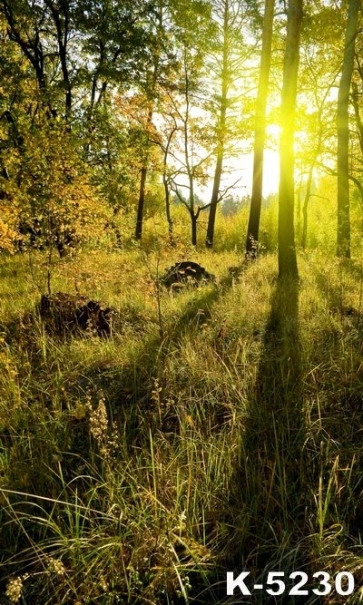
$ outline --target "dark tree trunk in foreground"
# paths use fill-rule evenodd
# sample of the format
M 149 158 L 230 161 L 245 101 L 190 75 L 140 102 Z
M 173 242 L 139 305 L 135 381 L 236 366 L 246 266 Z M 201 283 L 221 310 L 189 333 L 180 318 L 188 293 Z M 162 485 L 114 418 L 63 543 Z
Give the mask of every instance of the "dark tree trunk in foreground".
M 288 9 L 286 44 L 284 60 L 282 95 L 281 103 L 280 166 L 279 205 L 278 228 L 278 262 L 280 278 L 288 277 L 297 278 L 298 273 L 295 242 L 294 221 L 294 129 L 297 88 L 297 81 L 299 61 L 299 52 L 300 34 L 303 12 L 302 13 L 303 0 L 289 0 Z
M 337 156 L 337 166 L 338 178 L 337 187 L 338 191 L 337 198 L 337 210 L 338 214 L 337 235 L 337 255 L 346 258 L 350 258 L 350 214 L 349 191 L 349 117 L 348 113 L 349 101 L 349 94 L 354 64 L 355 42 L 357 27 L 360 0 L 349 0 L 348 16 L 345 39 L 345 45 L 342 71 L 338 95 L 337 120 L 337 139 L 338 143 Z
M 275 0 L 265 0 L 264 19 L 262 39 L 261 61 L 258 92 L 256 108 L 255 125 L 254 150 L 253 181 L 250 212 L 246 244 L 246 256 L 251 257 L 255 257 L 257 252 L 257 244 L 258 240 L 262 198 L 263 170 L 263 159 L 266 131 L 266 127 L 265 120 L 268 90 L 268 85 L 271 57 L 271 50 L 272 34 Z

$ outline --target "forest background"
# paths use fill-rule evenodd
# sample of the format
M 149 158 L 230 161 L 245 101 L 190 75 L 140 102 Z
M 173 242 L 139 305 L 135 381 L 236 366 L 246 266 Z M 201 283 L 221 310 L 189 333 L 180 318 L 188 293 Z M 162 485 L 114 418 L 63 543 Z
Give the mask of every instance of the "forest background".
M 361 103 L 363 90 L 361 1 L 280 0 L 0 0 L 0 247 L 1 295 L 0 318 L 0 603 L 58 604 L 100 603 L 165 604 L 246 602 L 226 593 L 226 571 L 247 569 L 272 592 L 248 596 L 248 602 L 298 602 L 359 603 L 362 599 L 362 472 L 361 461 L 362 389 L 363 200 L 362 175 L 363 129 Z M 70 300 L 104 301 L 95 319 L 114 314 L 106 334 L 92 321 L 83 332 L 68 307 L 62 319 L 42 315 L 42 302 L 65 292 Z M 171 264 L 187 260 L 202 263 L 216 279 L 195 289 L 192 281 L 168 292 L 161 277 Z M 294 593 L 292 572 L 302 572 L 305 587 Z M 270 573 L 284 571 L 286 586 L 281 593 Z M 319 571 L 331 574 L 329 588 L 312 574 Z

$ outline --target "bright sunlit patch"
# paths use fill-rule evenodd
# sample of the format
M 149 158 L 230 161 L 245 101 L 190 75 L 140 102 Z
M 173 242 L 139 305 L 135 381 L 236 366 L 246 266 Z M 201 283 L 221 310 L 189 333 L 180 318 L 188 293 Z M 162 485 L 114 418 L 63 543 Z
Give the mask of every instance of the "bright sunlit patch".
M 277 124 L 271 123 L 273 124 L 267 124 L 266 129 L 266 144 L 268 148 L 277 148 L 279 142 L 281 130 L 280 126 Z
M 270 150 L 265 150 L 264 155 L 264 163 L 263 186 L 263 196 L 265 197 L 270 194 L 278 192 L 279 182 L 279 156 L 278 152 Z
M 278 191 L 279 183 L 279 154 L 277 150 L 279 143 L 281 129 L 278 125 L 273 123 L 271 124 L 267 124 L 266 129 L 266 146 L 264 154 L 263 192 L 263 196 L 267 196 L 272 193 L 276 193 Z

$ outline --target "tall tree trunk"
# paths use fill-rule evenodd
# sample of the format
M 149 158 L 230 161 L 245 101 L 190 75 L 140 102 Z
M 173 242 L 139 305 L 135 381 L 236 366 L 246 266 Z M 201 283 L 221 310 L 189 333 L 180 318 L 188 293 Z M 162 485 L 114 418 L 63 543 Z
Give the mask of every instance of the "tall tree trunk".
M 220 185 L 223 167 L 224 153 L 225 148 L 226 124 L 227 101 L 229 78 L 229 70 L 228 66 L 230 49 L 229 31 L 230 9 L 229 0 L 224 0 L 223 40 L 221 83 L 220 113 L 218 122 L 217 139 L 217 158 L 215 171 L 213 185 L 208 222 L 206 240 L 206 248 L 213 248 L 215 224 L 217 205 L 219 201 L 219 197 Z
M 303 0 L 289 0 L 288 5 L 286 45 L 284 59 L 282 95 L 281 102 L 280 170 L 279 201 L 278 230 L 278 262 L 280 278 L 289 277 L 298 278 L 298 273 L 295 242 L 294 221 L 294 148 L 295 113 L 297 90 L 297 83 L 299 60 L 300 32 L 303 14 Z
M 150 142 L 149 133 L 152 122 L 154 105 L 152 100 L 150 108 L 148 112 L 146 124 L 146 148 L 145 152 L 143 165 L 141 169 L 140 176 L 140 182 L 139 195 L 137 207 L 137 215 L 135 233 L 135 240 L 141 240 L 142 238 L 143 223 L 145 200 L 146 184 L 149 160 L 149 150 Z M 155 89 L 156 79 L 153 84 Z M 156 67 L 155 69 L 155 78 L 156 76 Z
M 315 151 L 313 153 L 312 160 L 309 168 L 306 189 L 302 211 L 303 219 L 301 242 L 302 249 L 305 250 L 307 241 L 308 225 L 308 207 L 311 196 L 311 192 L 313 183 L 313 176 L 315 167 L 322 148 L 324 129 L 322 119 L 325 102 L 331 88 L 329 87 L 325 93 L 318 110 L 318 118 L 319 126 Z
M 46 0 L 46 4 L 49 8 L 51 12 L 57 33 L 58 52 L 63 79 L 63 85 L 65 92 L 65 116 L 67 121 L 70 121 L 72 106 L 72 88 L 68 66 L 68 48 L 69 26 L 70 15 L 69 14 L 69 5 L 66 3 L 63 4 L 61 10 L 52 0 Z
M 303 223 L 302 229 L 301 244 L 302 249 L 305 251 L 307 242 L 308 224 L 308 206 L 311 195 L 312 178 L 310 178 L 310 171 L 309 173 L 308 180 L 306 188 L 306 192 L 302 209 Z
M 206 248 L 213 248 L 214 238 L 215 222 L 216 216 L 217 206 L 219 199 L 219 192 L 223 166 L 223 159 L 224 151 L 221 147 L 218 151 L 216 166 L 214 177 L 212 195 L 210 205 L 210 210 L 208 218 L 208 222 L 206 240 Z
M 189 196 L 189 209 L 191 220 L 191 242 L 193 246 L 197 246 L 197 219 L 195 211 L 194 187 L 194 180 L 193 171 L 189 164 L 189 160 L 187 160 L 188 168 L 189 190 L 190 191 Z M 198 216 L 199 214 L 197 207 L 197 209 Z
M 141 240 L 142 236 L 144 208 L 145 204 L 145 196 L 147 175 L 149 167 L 149 149 L 151 144 L 150 137 L 150 131 L 155 107 L 156 87 L 160 73 L 160 48 L 156 47 L 153 59 L 153 66 L 150 85 L 147 91 L 147 97 L 150 103 L 146 121 L 146 148 L 144 156 L 143 165 L 141 170 L 139 196 L 137 210 L 137 215 L 135 233 L 135 240 Z M 157 36 L 161 39 L 164 32 L 164 3 L 162 1 L 157 4 L 155 8 L 157 12 Z
M 358 16 L 360 4 L 360 0 L 349 0 L 348 17 L 345 38 L 345 45 L 342 71 L 338 95 L 337 120 L 337 138 L 338 142 L 337 157 L 337 170 L 338 174 L 337 191 L 337 255 L 346 258 L 350 258 L 350 214 L 349 191 L 349 117 L 348 113 L 349 99 L 349 94 L 351 83 L 354 63 L 355 41 L 357 30 Z
M 166 216 L 168 224 L 169 241 L 170 245 L 174 245 L 174 224 L 172 219 L 170 205 L 171 207 L 170 196 L 170 192 L 169 185 L 165 171 L 164 170 L 163 177 L 163 182 L 165 197 L 165 204 Z
M 356 82 L 352 82 L 352 92 L 351 97 L 353 105 L 355 118 L 355 122 L 358 133 L 359 143 L 362 156 L 363 154 L 363 126 L 362 119 L 360 113 L 360 105 L 359 101 L 358 88 Z
M 191 242 L 193 246 L 196 246 L 197 244 L 197 224 L 198 216 L 193 213 L 190 214 L 191 220 Z
M 135 234 L 135 240 L 141 240 L 142 236 L 143 222 L 144 209 L 145 203 L 145 194 L 147 173 L 148 169 L 146 165 L 141 168 L 140 185 L 138 202 L 137 211 L 137 216 Z
M 185 78 L 184 82 L 185 84 L 185 116 L 183 120 L 184 125 L 183 128 L 183 150 L 185 159 L 186 175 L 188 180 L 189 198 L 187 205 L 186 203 L 191 219 L 191 239 L 192 245 L 197 246 L 197 222 L 199 214 L 199 207 L 195 213 L 194 177 L 193 154 L 190 155 L 189 121 L 190 115 L 190 82 L 186 58 L 186 50 L 184 47 L 184 70 Z M 192 150 L 193 148 L 193 139 L 192 141 Z
M 313 161 L 309 169 L 304 200 L 302 208 L 303 224 L 302 229 L 301 246 L 304 251 L 306 249 L 308 228 L 308 207 L 311 196 L 311 192 L 313 183 L 313 175 L 316 161 L 318 153 L 315 153 Z
M 257 252 L 257 244 L 258 240 L 262 198 L 263 170 L 263 160 L 266 132 L 266 110 L 268 90 L 268 86 L 271 58 L 271 52 L 273 21 L 274 14 L 275 0 L 265 0 L 264 19 L 262 35 L 262 43 L 260 73 L 255 120 L 254 155 L 253 172 L 253 181 L 250 212 L 246 243 L 246 256 L 251 257 L 255 257 Z
M 171 143 L 174 135 L 177 130 L 176 123 L 174 126 L 169 134 L 168 139 L 166 145 L 164 149 L 163 162 L 163 172 L 162 177 L 164 189 L 165 197 L 165 204 L 166 216 L 168 224 L 169 239 L 170 245 L 175 245 L 174 236 L 174 225 L 171 213 L 170 186 L 170 185 L 167 173 L 167 168 L 168 156 Z

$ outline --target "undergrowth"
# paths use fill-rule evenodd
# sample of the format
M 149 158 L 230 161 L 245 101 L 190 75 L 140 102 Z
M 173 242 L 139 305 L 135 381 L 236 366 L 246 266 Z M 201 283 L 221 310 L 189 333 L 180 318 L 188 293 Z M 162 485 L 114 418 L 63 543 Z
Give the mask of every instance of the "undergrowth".
M 333 575 L 342 570 L 355 574 L 356 590 L 343 602 L 360 603 L 363 576 L 362 539 L 363 366 L 362 361 L 362 268 L 359 263 L 330 260 L 317 252 L 300 255 L 300 283 L 278 283 L 274 256 L 266 255 L 246 267 L 234 253 L 196 254 L 192 257 L 217 276 L 216 283 L 171 295 L 155 285 L 155 278 L 173 263 L 188 256 L 190 250 L 143 252 L 135 248 L 123 253 L 88 252 L 53 267 L 52 291 L 77 291 L 115 306 L 121 318 L 108 340 L 88 334 L 65 339 L 47 331 L 36 309 L 44 284 L 41 252 L 33 262 L 31 272 L 24 256 L 4 257 L 0 262 L 2 290 L 0 320 L 0 602 L 46 605 L 115 604 L 268 603 L 267 594 L 226 596 L 226 571 L 250 570 L 254 583 L 263 583 L 270 571 L 306 571 L 312 588 L 312 573 L 323 570 Z M 343 603 L 342 598 L 332 590 L 325 603 Z M 301 603 L 322 602 L 310 591 Z M 285 595 L 278 602 L 295 603 L 294 597 Z

